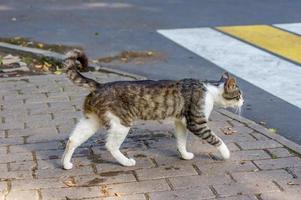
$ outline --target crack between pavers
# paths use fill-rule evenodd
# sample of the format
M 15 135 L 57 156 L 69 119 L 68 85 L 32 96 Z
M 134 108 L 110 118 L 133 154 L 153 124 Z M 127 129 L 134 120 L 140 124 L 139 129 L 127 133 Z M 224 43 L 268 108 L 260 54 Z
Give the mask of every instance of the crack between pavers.
M 284 191 L 284 188 L 279 185 L 275 180 L 271 181 L 281 190 L 279 191 Z
M 295 179 L 299 177 L 295 174 L 294 173 L 289 167 L 284 168 L 285 172 L 286 171 L 291 175 L 293 175 L 291 176 Z
M 8 180 L 6 181 L 7 183 L 7 190 L 5 194 L 4 195 L 4 199 L 6 199 L 8 195 L 11 191 L 12 186 L 11 181 L 12 180 Z
M 209 185 L 209 188 L 216 197 L 217 198 L 219 198 L 219 195 L 215 188 L 214 189 L 213 185 Z
M 150 197 L 148 193 L 144 193 L 144 196 L 146 200 L 150 200 Z
M 194 164 L 192 164 L 192 166 L 199 176 L 200 175 L 202 174 L 202 173 L 200 169 Z
M 36 152 L 32 151 L 33 163 L 34 161 L 35 165 L 32 169 L 32 175 L 33 179 L 37 179 L 37 175 L 36 172 L 38 168 L 38 163 L 37 159 Z
M 262 194 L 260 192 L 259 194 L 255 194 L 255 197 L 259 200 L 263 200 L 261 196 Z
M 166 183 L 167 183 L 171 190 L 171 191 L 175 191 L 175 189 L 172 184 L 168 178 L 165 178 Z
M 42 195 L 41 189 L 37 189 L 38 196 L 39 200 L 43 200 Z

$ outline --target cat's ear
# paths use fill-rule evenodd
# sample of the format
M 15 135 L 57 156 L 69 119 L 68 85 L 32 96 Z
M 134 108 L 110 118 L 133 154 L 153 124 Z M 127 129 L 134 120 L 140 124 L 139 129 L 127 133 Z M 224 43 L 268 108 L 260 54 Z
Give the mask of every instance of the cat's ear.
M 225 72 L 221 77 L 220 82 L 226 82 L 229 78 L 230 77 L 228 72 Z
M 236 79 L 233 77 L 229 77 L 224 86 L 226 91 L 232 91 L 236 89 Z

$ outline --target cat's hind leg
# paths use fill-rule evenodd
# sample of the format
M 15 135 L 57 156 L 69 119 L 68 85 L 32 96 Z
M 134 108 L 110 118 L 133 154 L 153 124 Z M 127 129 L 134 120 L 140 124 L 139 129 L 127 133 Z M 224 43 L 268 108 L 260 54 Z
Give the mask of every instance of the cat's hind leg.
M 68 142 L 67 142 L 65 151 L 62 157 L 62 164 L 64 169 L 71 169 L 73 166 L 72 162 L 71 164 L 71 159 L 74 152 L 76 148 L 89 139 L 99 128 L 99 124 L 97 118 L 92 116 L 88 116 L 84 118 L 83 118 L 78 122 L 70 136 Z
M 106 147 L 110 152 L 112 155 L 121 165 L 126 166 L 133 166 L 137 163 L 134 159 L 130 158 L 127 158 L 125 155 L 124 156 L 120 150 L 121 145 L 125 139 L 131 127 L 127 127 L 121 124 L 119 118 L 115 116 L 110 113 L 108 116 L 110 120 L 110 124 L 111 124 L 110 128 L 108 131 L 107 139 L 106 143 Z
M 188 160 L 193 159 L 194 155 L 193 153 L 187 151 L 186 148 L 187 138 L 188 132 L 186 126 L 186 125 L 182 120 L 176 119 L 175 122 L 175 135 L 177 142 L 177 147 L 180 154 L 183 159 Z

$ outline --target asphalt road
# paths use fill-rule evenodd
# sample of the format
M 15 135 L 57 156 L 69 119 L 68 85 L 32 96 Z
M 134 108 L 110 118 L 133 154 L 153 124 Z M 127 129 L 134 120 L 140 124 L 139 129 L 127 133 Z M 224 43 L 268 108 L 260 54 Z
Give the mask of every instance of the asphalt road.
M 30 0 L 12 0 L 8 1 L 0 0 L 0 37 L 21 36 L 48 43 L 71 45 L 79 45 L 83 47 L 91 58 L 95 58 L 117 54 L 124 50 L 141 51 L 150 50 L 158 52 L 163 56 L 159 59 L 144 63 L 122 63 L 106 64 L 110 67 L 146 76 L 152 79 L 180 79 L 184 78 L 217 79 L 225 70 L 214 62 L 186 49 L 158 33 L 158 29 L 168 29 L 202 27 L 211 27 L 241 25 L 301 23 L 301 0 L 286 1 L 282 0 L 246 0 L 242 1 L 236 0 L 227 0 L 223 1 L 217 0 L 195 0 L 187 1 L 183 0 L 123 1 L 114 1 L 42 0 L 38 1 Z M 244 92 L 246 100 L 242 115 L 257 122 L 266 122 L 267 127 L 276 128 L 278 133 L 295 142 L 301 144 L 301 112 L 300 108 L 243 79 L 238 77 L 239 84 Z M 295 65 L 300 67 L 300 63 Z

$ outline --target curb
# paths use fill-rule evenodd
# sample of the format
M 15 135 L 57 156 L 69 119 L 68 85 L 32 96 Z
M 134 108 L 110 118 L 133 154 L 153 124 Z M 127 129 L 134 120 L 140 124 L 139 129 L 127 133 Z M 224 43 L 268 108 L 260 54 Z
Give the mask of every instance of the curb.
M 59 62 L 61 62 L 67 57 L 63 54 L 35 48 L 24 47 L 7 43 L 0 42 L 0 50 L 1 50 L 8 53 L 17 53 L 23 55 L 27 55 L 40 58 L 46 57 L 46 58 Z M 98 65 L 94 64 L 89 64 L 89 67 L 91 67 L 95 69 L 95 71 L 99 71 L 109 73 L 111 73 L 132 78 L 136 80 L 143 80 L 147 79 L 146 77 L 130 73 L 115 69 L 112 69 Z
M 219 109 L 216 111 L 232 119 L 244 124 L 248 127 L 266 136 L 267 137 L 276 141 L 283 145 L 289 149 L 295 152 L 300 155 L 301 155 L 301 146 L 293 142 L 278 134 L 273 133 L 268 130 L 268 129 L 261 125 L 256 123 L 255 122 L 241 116 L 235 114 L 223 109 Z

